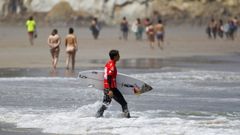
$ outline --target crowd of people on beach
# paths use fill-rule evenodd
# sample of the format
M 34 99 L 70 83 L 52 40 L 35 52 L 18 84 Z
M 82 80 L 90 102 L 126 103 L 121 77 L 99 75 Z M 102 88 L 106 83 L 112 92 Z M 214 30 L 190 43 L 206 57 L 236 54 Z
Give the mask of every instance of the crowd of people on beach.
M 126 17 L 123 17 L 121 22 L 120 23 L 120 30 L 122 34 L 121 35 L 119 39 L 123 39 L 123 40 L 127 41 L 130 30 L 133 32 L 137 41 L 142 41 L 143 39 L 143 34 L 145 33 L 149 42 L 150 48 L 154 49 L 155 39 L 157 39 L 157 44 L 159 48 L 163 50 L 163 46 L 165 30 L 164 25 L 161 19 L 157 19 L 159 20 L 154 22 L 154 21 L 147 18 L 143 19 L 137 18 L 130 26 Z M 69 28 L 69 34 L 66 36 L 65 41 L 66 51 L 67 55 L 66 62 L 66 69 L 69 69 L 70 60 L 71 62 L 72 68 L 70 69 L 74 70 L 75 62 L 75 57 L 77 50 L 77 38 L 74 34 L 74 30 L 73 28 Z M 56 70 L 59 55 L 60 51 L 61 38 L 58 34 L 58 30 L 54 28 L 48 38 L 48 44 L 50 48 L 50 51 L 52 59 L 52 64 L 53 70 Z M 37 38 L 37 30 L 36 23 L 32 16 L 30 16 L 28 20 L 26 22 L 27 32 L 28 30 L 29 41 L 31 45 L 34 45 L 34 39 Z M 93 38 L 93 39 L 98 40 L 101 29 L 101 26 L 99 22 L 98 23 L 98 18 L 94 17 L 91 21 L 90 26 L 89 28 L 92 34 Z
M 67 56 L 66 61 L 66 68 L 68 71 L 70 62 L 71 61 L 72 68 L 71 68 L 74 72 L 75 64 L 75 56 L 78 48 L 77 43 L 77 39 L 75 35 L 74 34 L 74 29 L 70 27 L 69 30 L 69 32 L 65 39 L 65 44 Z M 61 38 L 58 34 L 58 30 L 54 28 L 48 38 L 47 42 L 50 48 L 50 52 L 52 57 L 52 64 L 53 70 L 56 70 L 59 55 L 60 51 Z M 26 25 L 29 37 L 29 41 L 32 46 L 34 43 L 34 38 L 37 38 L 36 25 L 36 23 L 32 16 L 30 16 L 26 23 Z
M 69 70 L 69 65 L 71 61 L 71 67 L 72 71 L 74 71 L 75 65 L 75 56 L 78 49 L 77 40 L 77 38 L 74 33 L 74 29 L 71 27 L 70 26 L 68 35 L 66 35 L 65 39 L 66 55 L 67 53 L 66 64 L 66 69 Z M 58 30 L 54 28 L 48 38 L 47 42 L 50 48 L 50 51 L 52 59 L 52 65 L 53 71 L 55 71 L 57 67 L 58 60 L 60 51 L 61 38 L 58 33 Z M 26 21 L 26 25 L 29 37 L 29 41 L 31 45 L 34 45 L 34 39 L 37 38 L 37 29 L 35 19 L 34 21 L 33 16 L 30 16 L 28 20 Z
M 157 46 L 163 51 L 163 47 L 165 35 L 165 26 L 161 18 L 154 19 L 144 18 L 137 18 L 130 25 L 127 18 L 124 16 L 119 24 L 120 28 L 120 35 L 119 39 L 122 40 L 127 41 L 129 37 L 129 33 L 131 32 L 134 34 L 136 41 L 143 41 L 143 35 L 145 34 L 149 43 L 150 48 L 154 50 L 155 42 L 157 39 Z M 227 39 L 234 40 L 237 35 L 238 27 L 240 26 L 240 22 L 237 17 L 228 19 L 224 24 L 223 18 L 218 20 L 212 17 L 207 26 L 206 31 L 209 39 L 215 39 L 218 37 L 222 39 Z M 69 27 L 69 35 L 66 36 L 65 41 L 66 51 L 67 55 L 66 62 L 66 69 L 70 69 L 68 68 L 71 60 L 72 70 L 74 70 L 75 62 L 75 57 L 77 49 L 77 39 L 74 33 L 74 29 Z M 57 65 L 59 53 L 59 47 L 61 40 L 59 35 L 57 29 L 54 29 L 50 35 L 48 39 L 48 45 L 49 45 L 52 58 L 52 66 L 55 71 Z M 36 23 L 32 16 L 30 16 L 26 23 L 29 39 L 30 44 L 33 45 L 34 43 L 34 39 L 37 38 L 37 30 Z M 101 26 L 98 20 L 99 19 L 95 17 L 91 20 L 89 28 L 92 34 L 93 39 L 97 40 L 99 37 L 101 29 Z
M 147 37 L 148 37 L 149 44 L 152 49 L 154 48 L 155 40 L 156 38 L 157 40 L 157 44 L 160 49 L 163 49 L 163 46 L 161 45 L 164 41 L 164 37 L 165 31 L 164 25 L 161 19 L 160 19 L 156 22 L 153 21 L 148 18 L 142 19 L 138 18 L 131 24 L 130 25 L 126 17 L 123 17 L 121 22 L 120 23 L 120 31 L 121 33 L 119 37 L 120 41 L 122 39 L 126 41 L 128 40 L 130 31 L 131 32 L 134 33 L 135 37 L 137 41 L 142 41 L 144 32 L 145 32 Z M 101 27 L 100 23 L 98 22 L 98 18 L 94 17 L 92 20 L 89 28 L 92 33 L 92 35 L 94 39 L 98 39 L 100 33 Z
M 141 41 L 143 38 L 143 33 L 145 32 L 147 37 L 148 37 L 149 44 L 152 49 L 154 48 L 155 41 L 155 37 L 157 40 L 157 44 L 160 49 L 163 49 L 163 46 L 161 45 L 164 41 L 164 37 L 165 31 L 164 25 L 161 19 L 159 19 L 157 23 L 155 23 L 151 20 L 148 18 L 142 19 L 138 18 L 131 24 L 133 25 L 129 25 L 128 21 L 126 17 L 123 17 L 123 18 L 120 24 L 120 30 L 122 34 L 121 35 L 119 38 L 120 39 L 128 40 L 128 34 L 130 30 L 134 33 L 136 40 Z
M 207 33 L 209 39 L 216 39 L 218 37 L 222 39 L 225 37 L 227 39 L 234 40 L 237 35 L 238 25 L 239 27 L 240 23 L 237 17 L 233 17 L 235 18 L 230 18 L 225 24 L 223 20 L 224 19 L 220 19 L 217 21 L 216 19 L 212 18 L 211 19 L 208 24 L 206 29 L 206 33 Z
M 67 55 L 66 62 L 66 69 L 69 70 L 69 65 L 71 60 L 72 66 L 72 71 L 74 71 L 75 65 L 75 57 L 77 49 L 77 40 L 75 35 L 74 34 L 74 30 L 73 28 L 69 28 L 69 34 L 66 36 L 65 41 L 66 51 Z M 48 38 L 47 42 L 50 48 L 50 52 L 52 59 L 52 66 L 53 72 L 55 72 L 57 67 L 58 60 L 60 51 L 61 38 L 58 34 L 58 30 L 54 28 Z M 33 17 L 34 16 L 30 16 L 26 22 L 25 24 L 27 29 L 30 45 L 34 46 L 34 41 L 37 37 L 37 26 L 36 22 Z
M 119 39 L 122 40 L 122 39 L 126 41 L 128 40 L 130 31 L 131 32 L 134 33 L 135 37 L 137 41 L 142 41 L 143 39 L 143 33 L 145 32 L 149 42 L 151 48 L 154 48 L 155 38 L 157 39 L 157 43 L 159 48 L 163 49 L 163 46 L 160 44 L 164 42 L 164 36 L 165 30 L 164 25 L 161 19 L 159 19 L 156 23 L 152 21 L 148 18 L 142 19 L 138 18 L 131 24 L 130 25 L 126 17 L 123 17 L 121 22 L 120 23 L 120 29 L 121 35 L 120 33 Z M 89 28 L 92 33 L 92 35 L 94 39 L 98 39 L 101 30 L 101 26 L 99 22 L 98 23 L 98 18 L 94 17 L 92 20 Z

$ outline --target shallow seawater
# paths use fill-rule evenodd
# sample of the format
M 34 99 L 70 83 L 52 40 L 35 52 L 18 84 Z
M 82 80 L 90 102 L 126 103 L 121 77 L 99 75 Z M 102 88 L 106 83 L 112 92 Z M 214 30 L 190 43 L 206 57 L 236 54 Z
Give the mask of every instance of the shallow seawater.
M 95 135 L 104 134 L 120 134 L 143 135 L 147 134 L 158 135 L 226 135 L 238 135 L 240 132 L 240 72 L 234 72 L 226 70 L 208 70 L 192 68 L 175 68 L 168 67 L 155 70 L 138 69 L 136 72 L 134 69 L 120 69 L 120 72 L 127 73 L 131 76 L 145 81 L 151 85 L 154 89 L 139 96 L 133 95 L 124 95 L 128 103 L 132 118 L 128 119 L 122 117 L 121 108 L 114 100 L 102 118 L 95 118 L 95 114 L 101 103 L 103 95 L 101 91 L 91 88 L 85 87 L 84 83 L 74 76 L 59 76 L 51 77 L 47 75 L 20 76 L 0 77 L 0 122 L 13 124 L 19 129 L 39 129 L 42 133 L 67 134 L 91 134 Z M 43 69 L 39 73 L 47 71 Z

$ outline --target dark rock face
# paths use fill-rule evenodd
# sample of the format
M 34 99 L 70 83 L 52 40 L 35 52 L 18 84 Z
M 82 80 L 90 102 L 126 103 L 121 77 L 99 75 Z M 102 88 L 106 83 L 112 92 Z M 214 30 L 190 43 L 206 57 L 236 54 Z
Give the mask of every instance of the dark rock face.
M 175 22 L 195 22 L 200 24 L 206 22 L 210 17 L 220 18 L 240 16 L 240 0 L 80 0 L 66 0 L 68 1 L 56 0 L 52 1 L 48 0 L 2 0 L 0 2 L 0 13 L 2 20 L 11 18 L 11 16 L 18 18 L 25 18 L 27 17 L 22 15 L 36 14 L 45 14 L 48 16 L 38 20 L 47 21 L 70 21 L 69 17 L 74 18 L 82 18 L 97 17 L 101 20 L 108 24 L 113 24 L 119 22 L 124 15 L 131 21 L 132 21 L 139 17 L 142 18 L 148 17 L 153 18 L 163 18 L 163 20 Z M 55 6 L 60 3 L 65 3 L 65 5 L 68 5 L 67 10 L 59 12 L 54 11 L 61 9 Z
M 24 0 L 3 0 L 2 3 L 2 5 L 0 5 L 1 6 L 0 10 L 1 8 L 1 12 L 0 12 L 2 15 L 3 16 L 7 16 L 15 14 L 22 14 L 27 11 L 27 9 L 24 4 Z

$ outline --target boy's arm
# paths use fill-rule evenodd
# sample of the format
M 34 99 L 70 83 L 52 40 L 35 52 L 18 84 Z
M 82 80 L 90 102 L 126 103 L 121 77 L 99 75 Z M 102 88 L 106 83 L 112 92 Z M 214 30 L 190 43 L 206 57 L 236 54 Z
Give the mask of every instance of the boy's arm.
M 109 97 L 113 97 L 113 94 L 111 86 L 112 82 L 112 77 L 113 76 L 109 75 L 108 74 L 107 79 L 109 87 L 108 92 L 107 90 L 107 94 Z
M 67 36 L 65 39 L 65 46 L 67 46 Z

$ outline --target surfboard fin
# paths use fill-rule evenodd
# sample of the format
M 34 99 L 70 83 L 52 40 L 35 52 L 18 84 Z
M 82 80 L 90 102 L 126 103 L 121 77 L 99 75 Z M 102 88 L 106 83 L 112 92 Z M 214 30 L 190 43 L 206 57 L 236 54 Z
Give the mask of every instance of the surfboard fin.
M 152 90 L 153 88 L 149 85 L 148 84 L 144 84 L 141 89 L 143 91 L 141 92 L 146 92 Z
M 94 86 L 94 84 L 89 84 L 88 87 L 93 88 Z
M 130 84 L 126 84 L 122 83 L 122 87 L 134 87 L 134 86 Z
M 79 74 L 79 78 L 81 78 L 86 79 L 87 77 L 83 75 Z

